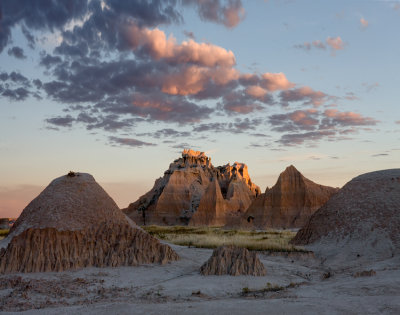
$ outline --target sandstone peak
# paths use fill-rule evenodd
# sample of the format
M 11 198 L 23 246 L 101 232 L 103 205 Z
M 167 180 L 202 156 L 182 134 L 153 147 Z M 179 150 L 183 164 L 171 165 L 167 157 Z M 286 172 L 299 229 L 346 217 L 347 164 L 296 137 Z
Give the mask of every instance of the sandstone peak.
M 298 228 L 303 226 L 310 216 L 332 196 L 337 190 L 336 188 L 320 185 L 313 182 L 305 177 L 291 164 L 280 174 L 276 183 L 272 188 L 268 189 L 254 200 L 242 218 L 242 227 L 255 228 Z
M 69 172 L 71 173 L 55 179 L 33 200 L 29 203 L 15 223 L 6 239 L 0 241 L 0 272 L 26 272 L 59 271 L 91 266 L 101 267 L 106 266 L 135 265 L 145 263 L 164 263 L 168 261 L 178 259 L 177 254 L 168 246 L 163 244 L 138 227 L 134 222 L 125 216 L 112 199 L 94 179 L 90 174 Z
M 153 188 L 146 194 L 130 205 L 125 211 L 133 219 L 141 224 L 187 225 L 201 204 L 213 206 L 205 211 L 211 211 L 210 215 L 200 215 L 197 222 L 202 225 L 225 225 L 224 220 L 233 213 L 237 215 L 243 213 L 252 201 L 260 192 L 260 188 L 251 181 L 247 167 L 244 163 L 235 162 L 234 165 L 227 164 L 223 166 L 215 167 L 211 164 L 211 159 L 202 152 L 184 149 L 182 156 L 171 163 L 168 170 L 164 172 L 164 176 L 156 181 Z M 204 218 L 214 218 L 211 223 Z M 211 185 L 215 185 L 214 189 L 207 189 Z
M 188 156 L 186 157 L 194 157 L 198 158 L 203 157 L 207 157 L 204 152 L 199 151 L 195 151 L 191 149 L 184 149 L 182 153 L 182 157 Z

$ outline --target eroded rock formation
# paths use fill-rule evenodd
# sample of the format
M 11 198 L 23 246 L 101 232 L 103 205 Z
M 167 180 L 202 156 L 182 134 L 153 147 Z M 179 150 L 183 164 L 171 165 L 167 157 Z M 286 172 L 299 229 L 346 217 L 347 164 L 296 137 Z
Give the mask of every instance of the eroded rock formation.
M 245 214 L 241 217 L 239 226 L 243 228 L 255 228 L 259 229 L 272 228 L 298 228 L 303 226 L 315 211 L 328 201 L 332 195 L 336 193 L 339 189 L 317 184 L 306 178 L 293 166 L 288 166 L 285 171 L 281 173 L 275 185 L 271 189 L 267 188 L 265 192 L 256 198 L 249 207 Z
M 266 269 L 257 256 L 256 252 L 251 252 L 246 249 L 233 246 L 222 246 L 215 249 L 209 260 L 201 266 L 200 271 L 201 275 L 228 275 L 237 276 L 241 275 L 264 276 L 266 275 Z
M 310 245 L 312 250 L 330 260 L 336 260 L 343 263 L 358 262 L 364 261 L 369 262 L 379 259 L 388 258 L 400 254 L 400 169 L 393 169 L 362 174 L 349 182 L 310 218 L 306 225 L 298 233 L 292 242 L 297 245 Z
M 29 272 L 60 271 L 92 266 L 100 267 L 107 266 L 129 266 L 147 263 L 164 263 L 180 258 L 169 246 L 163 244 L 138 227 L 135 223 L 123 214 L 112 199 L 95 181 L 91 175 L 82 173 L 69 173 L 69 174 L 53 180 L 47 188 L 26 207 L 10 231 L 8 237 L 0 242 L 0 272 Z
M 246 164 L 240 163 L 229 164 L 215 168 L 211 163 L 211 159 L 202 152 L 190 150 L 184 150 L 181 157 L 170 164 L 169 168 L 162 178 L 157 179 L 152 189 L 124 210 L 127 215 L 140 224 L 183 225 L 224 225 L 230 217 L 242 215 L 255 197 L 260 193 L 260 188 L 250 180 Z

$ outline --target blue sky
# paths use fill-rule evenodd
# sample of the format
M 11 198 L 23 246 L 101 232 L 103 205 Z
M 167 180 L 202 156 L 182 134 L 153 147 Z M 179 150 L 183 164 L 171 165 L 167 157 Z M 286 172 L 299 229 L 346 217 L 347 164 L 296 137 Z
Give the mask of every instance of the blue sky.
M 252 180 L 263 190 L 274 183 L 286 166 L 293 164 L 307 177 L 321 184 L 341 186 L 356 175 L 374 170 L 400 167 L 400 115 L 398 96 L 400 42 L 397 34 L 400 24 L 400 1 L 241 1 L 237 0 L 103 1 L 70 1 L 68 6 L 61 1 L 6 1 L 1 2 L 0 39 L 0 172 L 0 216 L 16 216 L 52 179 L 72 170 L 90 172 L 123 208 L 147 191 L 175 158 L 187 147 L 207 152 L 215 166 L 237 161 L 247 163 Z

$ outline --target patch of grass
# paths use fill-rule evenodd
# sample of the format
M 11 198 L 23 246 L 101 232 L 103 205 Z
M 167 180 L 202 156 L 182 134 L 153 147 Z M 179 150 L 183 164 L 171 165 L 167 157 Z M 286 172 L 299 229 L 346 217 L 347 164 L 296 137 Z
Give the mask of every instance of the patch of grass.
M 9 233 L 9 229 L 0 229 L 0 240 L 6 238 Z
M 176 226 L 144 226 L 143 228 L 152 235 L 158 238 L 172 243 L 178 245 L 187 246 L 191 246 L 199 248 L 215 248 L 224 245 L 232 245 L 258 251 L 289 252 L 308 252 L 303 248 L 294 246 L 288 243 L 297 234 L 289 230 L 274 230 L 256 231 L 234 230 L 230 230 L 214 227 L 198 227 Z
M 267 293 L 271 292 L 275 292 L 282 291 L 289 287 L 290 286 L 284 287 L 286 286 L 280 286 L 276 284 L 272 284 L 268 282 L 266 286 L 264 288 L 258 289 L 250 289 L 247 287 L 242 288 L 242 293 L 241 291 L 242 296 L 246 296 L 250 295 L 257 296 L 261 296 Z

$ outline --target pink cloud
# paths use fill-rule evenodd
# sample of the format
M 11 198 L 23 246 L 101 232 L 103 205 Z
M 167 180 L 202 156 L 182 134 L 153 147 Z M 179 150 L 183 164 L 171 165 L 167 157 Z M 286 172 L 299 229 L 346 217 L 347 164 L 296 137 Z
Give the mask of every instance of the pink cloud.
M 245 91 L 248 95 L 253 97 L 257 99 L 263 98 L 268 92 L 267 90 L 257 85 L 254 85 L 247 87 Z
M 336 51 L 337 50 L 343 50 L 345 45 L 340 36 L 339 36 L 335 38 L 329 37 L 326 40 L 327 45 L 329 45 L 330 46 L 332 50 Z
M 368 117 L 364 117 L 360 114 L 352 112 L 341 112 L 335 109 L 328 109 L 324 111 L 324 115 L 328 118 L 332 120 L 334 123 L 346 126 L 367 125 L 375 125 L 378 121 L 372 118 Z
M 178 69 L 178 72 L 164 76 L 162 86 L 162 91 L 165 93 L 175 95 L 194 95 L 204 90 L 207 83 L 212 82 L 217 85 L 225 85 L 230 82 L 239 78 L 239 74 L 237 70 L 233 68 L 221 67 L 210 68 L 195 66 L 190 66 Z
M 365 29 L 369 26 L 369 22 L 363 18 L 361 18 L 360 21 L 361 26 L 364 30 Z
M 299 125 L 308 126 L 313 126 L 318 124 L 319 120 L 311 116 L 313 116 L 317 114 L 319 112 L 315 109 L 311 109 L 307 110 L 301 110 L 295 111 L 289 115 L 289 118 L 295 123 Z
M 284 90 L 286 90 L 293 87 L 295 85 L 289 81 L 286 77 L 284 73 L 265 73 L 261 76 L 262 80 L 260 84 L 260 85 L 269 91 Z
M 157 28 L 153 29 L 141 28 L 135 25 L 130 25 L 126 31 L 125 35 L 132 49 L 136 50 L 140 48 L 146 50 L 151 57 L 157 60 L 164 59 L 169 62 L 182 64 L 185 63 L 194 63 L 200 65 L 209 67 L 218 66 L 226 66 L 231 67 L 235 65 L 236 61 L 233 52 L 212 44 L 206 43 L 198 43 L 191 39 L 180 44 L 176 44 L 176 39 L 172 36 L 166 37 L 165 33 Z

